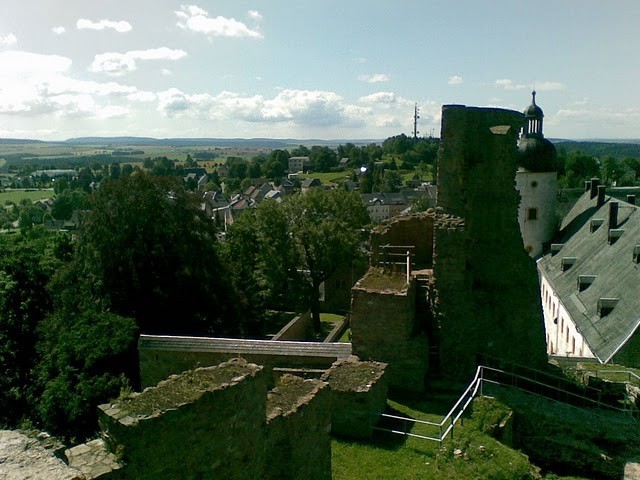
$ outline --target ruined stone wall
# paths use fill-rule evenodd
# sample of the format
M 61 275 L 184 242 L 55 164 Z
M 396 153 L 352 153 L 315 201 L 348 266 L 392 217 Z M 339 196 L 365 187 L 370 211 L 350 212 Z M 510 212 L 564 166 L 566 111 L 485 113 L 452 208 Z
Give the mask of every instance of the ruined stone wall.
M 270 375 L 275 367 L 310 369 L 328 369 L 337 358 L 348 357 L 351 353 L 350 344 L 323 344 L 316 342 L 280 342 L 188 337 L 157 337 L 144 335 L 140 338 L 138 350 L 140 366 L 140 379 L 142 388 L 153 386 L 170 375 L 178 374 L 195 368 L 215 365 L 233 358 L 243 358 L 248 361 L 264 366 Z M 274 384 L 268 380 L 269 386 Z
M 374 360 L 387 363 L 388 381 L 390 386 L 403 389 L 420 391 L 424 390 L 424 380 L 428 364 L 428 342 L 426 336 L 419 333 L 419 326 L 416 320 L 416 288 L 414 280 L 408 286 L 404 275 L 393 275 L 381 274 L 378 269 L 372 269 L 352 288 L 351 327 L 353 353 L 363 360 Z
M 522 122 L 522 115 L 514 111 L 452 105 L 443 107 L 441 139 L 438 161 L 438 207 L 442 213 L 450 215 L 446 221 L 435 223 L 434 270 L 436 297 L 435 315 L 439 323 L 441 344 L 441 368 L 445 374 L 465 379 L 473 373 L 476 352 L 480 352 L 535 367 L 546 365 L 544 333 L 535 264 L 523 249 L 517 218 L 519 197 L 515 188 L 515 174 L 517 167 L 517 135 Z
M 122 470 L 123 478 L 134 478 L 138 480 L 174 480 L 200 478 L 252 479 L 260 478 L 264 467 L 266 381 L 263 368 L 240 360 L 233 360 L 214 367 L 202 368 L 169 379 L 130 398 L 100 406 L 100 425 L 108 440 L 109 447 L 125 465 Z
M 414 246 L 412 262 L 415 269 L 423 269 L 432 267 L 433 251 L 433 226 L 435 215 L 435 211 L 431 209 L 427 212 L 408 216 L 398 217 L 388 220 L 373 229 L 370 236 L 371 256 L 371 265 L 376 266 L 384 257 L 380 247 L 384 245 Z
M 312 320 L 310 311 L 297 316 L 284 326 L 277 334 L 273 336 L 272 340 L 303 341 L 309 339 L 313 339 L 314 332 Z
M 327 384 L 319 380 L 302 378 L 291 375 L 285 375 L 280 378 L 276 387 L 268 393 L 266 411 L 267 411 L 265 465 L 262 479 L 283 480 L 331 480 L 331 442 L 329 434 L 331 426 L 331 404 Z
M 374 425 L 378 422 L 379 416 L 386 408 L 388 388 L 386 374 L 386 364 L 380 362 L 366 361 L 359 361 L 355 359 L 338 360 L 320 379 L 328 383 L 331 394 L 332 415 L 331 430 L 333 434 L 356 439 L 369 439 L 372 434 Z

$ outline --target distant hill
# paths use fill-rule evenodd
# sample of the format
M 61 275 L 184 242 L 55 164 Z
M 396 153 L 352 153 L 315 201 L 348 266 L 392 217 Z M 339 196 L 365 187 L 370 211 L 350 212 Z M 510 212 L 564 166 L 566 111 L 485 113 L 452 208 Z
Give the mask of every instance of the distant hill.
M 306 145 L 335 146 L 349 142 L 359 145 L 371 143 L 380 143 L 384 140 L 378 139 L 341 140 L 299 139 L 241 138 L 169 138 L 159 139 L 147 137 L 82 137 L 68 139 L 62 143 L 79 146 L 101 145 L 110 147 L 121 146 L 159 146 L 182 147 L 198 146 L 219 147 L 254 148 L 289 148 L 293 146 Z
M 623 140 L 579 141 L 552 139 L 552 141 L 558 150 L 563 149 L 567 152 L 578 150 L 587 155 L 599 158 L 609 156 L 620 158 L 640 158 L 640 139 Z

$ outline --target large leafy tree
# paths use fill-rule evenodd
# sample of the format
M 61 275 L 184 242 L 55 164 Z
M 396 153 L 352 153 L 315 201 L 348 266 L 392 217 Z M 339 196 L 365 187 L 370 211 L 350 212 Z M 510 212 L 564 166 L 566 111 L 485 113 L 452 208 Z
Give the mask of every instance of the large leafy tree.
M 89 303 L 122 316 L 135 318 L 143 332 L 195 334 L 237 334 L 240 326 L 240 317 L 232 292 L 225 279 L 227 275 L 218 257 L 214 227 L 201 210 L 198 199 L 184 189 L 179 179 L 140 172 L 105 184 L 90 197 L 91 211 L 79 235 L 73 262 L 58 278 L 59 301 L 68 309 L 76 309 Z
M 302 307 L 306 284 L 299 268 L 299 261 L 290 236 L 290 226 L 281 205 L 272 200 L 265 200 L 259 204 L 257 208 L 246 211 L 231 227 L 227 233 L 227 238 L 224 244 L 226 258 L 232 266 L 233 279 L 238 291 L 242 292 L 255 323 L 251 325 L 249 335 L 264 335 L 260 321 L 266 309 L 284 310 Z
M 310 284 L 308 300 L 315 328 L 320 329 L 320 285 L 342 266 L 351 264 L 355 257 L 360 254 L 363 237 L 362 229 L 370 220 L 366 208 L 358 194 L 341 189 L 329 190 L 312 189 L 302 195 L 298 195 L 283 205 L 290 228 L 290 236 L 299 257 L 301 265 L 308 273 Z
M 255 306 L 303 306 L 310 309 L 316 328 L 320 327 L 320 285 L 342 266 L 350 265 L 361 252 L 363 238 L 362 229 L 369 221 L 368 213 L 359 195 L 341 189 L 331 190 L 312 189 L 306 193 L 293 196 L 282 203 L 264 202 L 255 210 L 247 212 L 233 226 L 228 233 L 227 249 L 230 260 L 235 267 L 240 285 L 247 294 L 248 301 Z
M 86 309 L 73 312 L 59 311 L 46 318 L 38 328 L 39 340 L 37 346 L 39 362 L 35 370 L 35 385 L 39 394 L 35 407 L 38 419 L 44 428 L 56 434 L 69 438 L 81 439 L 93 434 L 97 427 L 97 406 L 118 395 L 122 388 L 130 384 L 130 378 L 135 379 L 137 367 L 135 353 L 137 326 L 133 319 L 121 317 L 112 313 Z
M 50 243 L 41 232 L 33 231 L 28 234 L 17 237 L 0 239 L 0 403 L 0 424 L 13 425 L 30 410 L 31 396 L 29 387 L 32 382 L 31 374 L 34 364 L 36 337 L 36 328 L 51 308 L 51 302 L 46 286 L 56 262 L 51 257 L 45 261 L 44 249 L 50 249 Z

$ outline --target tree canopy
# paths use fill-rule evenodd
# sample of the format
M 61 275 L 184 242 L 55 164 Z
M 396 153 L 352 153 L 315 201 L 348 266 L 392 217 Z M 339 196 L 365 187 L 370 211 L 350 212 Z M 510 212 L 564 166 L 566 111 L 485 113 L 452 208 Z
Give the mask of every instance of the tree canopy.
M 61 297 L 65 304 L 77 304 L 78 289 L 92 301 L 117 314 L 135 318 L 143 332 L 232 334 L 239 331 L 239 316 L 231 290 L 224 281 L 226 273 L 218 257 L 214 227 L 201 210 L 198 199 L 184 189 L 179 179 L 140 172 L 105 184 L 90 197 L 91 210 L 79 235 L 74 260 L 57 281 L 75 285 L 75 291 Z
M 349 265 L 361 252 L 360 247 L 363 240 L 362 229 L 369 221 L 368 213 L 359 195 L 340 189 L 332 190 L 312 189 L 305 193 L 293 196 L 281 204 L 265 201 L 259 207 L 244 214 L 233 224 L 228 233 L 226 249 L 234 271 L 240 273 L 248 302 L 262 306 L 295 305 L 295 299 L 307 308 L 311 309 L 316 327 L 319 327 L 320 285 L 343 265 Z

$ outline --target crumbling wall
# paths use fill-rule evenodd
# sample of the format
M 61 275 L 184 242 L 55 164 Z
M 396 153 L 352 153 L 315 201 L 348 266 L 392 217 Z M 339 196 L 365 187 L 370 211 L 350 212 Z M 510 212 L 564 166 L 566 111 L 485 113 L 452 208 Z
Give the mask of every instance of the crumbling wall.
M 433 226 L 435 215 L 433 208 L 428 211 L 413 215 L 392 218 L 385 221 L 373 229 L 370 236 L 371 258 L 371 265 L 376 266 L 385 259 L 381 247 L 385 245 L 404 246 L 413 246 L 413 265 L 415 269 L 431 268 L 433 256 Z
M 318 480 L 331 479 L 331 443 L 329 433 L 331 426 L 331 409 L 329 393 L 325 383 L 316 379 L 305 379 L 291 375 L 283 375 L 274 389 L 268 393 L 266 409 L 267 414 L 265 464 L 263 479 L 284 480 Z
M 288 323 L 278 332 L 273 336 L 272 340 L 295 341 L 303 341 L 309 339 L 313 339 L 314 332 L 312 319 L 310 311 L 304 313 L 297 316 Z
M 351 327 L 353 353 L 363 360 L 375 360 L 388 364 L 388 382 L 391 387 L 409 390 L 424 391 L 424 381 L 428 365 L 428 342 L 426 336 L 419 331 L 419 325 L 416 319 L 416 286 L 413 280 L 407 285 L 405 274 L 389 275 L 371 267 L 368 273 L 352 288 Z
M 55 454 L 60 450 L 60 446 L 48 441 L 51 438 L 44 434 L 36 438 L 19 431 L 5 430 L 0 430 L 0 478 L 4 480 L 85 480 L 85 476 L 77 469 L 67 465 Z
M 124 478 L 134 478 L 138 480 L 185 479 L 202 478 L 251 479 L 260 478 L 264 467 L 266 384 L 262 367 L 237 359 L 213 367 L 201 368 L 168 379 L 131 397 L 100 406 L 99 421 L 111 451 L 116 453 L 125 466 L 122 470 Z
M 443 107 L 441 138 L 438 161 L 438 207 L 441 212 L 450 215 L 434 226 L 435 317 L 439 324 L 441 369 L 447 375 L 466 379 L 473 373 L 476 353 L 482 353 L 539 368 L 546 363 L 544 331 L 535 264 L 523 249 L 517 218 L 519 197 L 514 185 L 517 166 L 517 135 L 523 120 L 521 113 L 500 109 L 479 108 L 451 105 Z
M 355 358 L 337 361 L 320 379 L 328 383 L 331 394 L 332 413 L 331 430 L 333 434 L 359 439 L 369 439 L 381 413 L 383 413 L 386 407 L 388 387 L 385 372 L 387 365 L 381 362 L 365 361 L 359 361 Z
M 330 367 L 334 361 L 351 355 L 351 346 L 347 343 L 296 342 L 284 341 L 254 340 L 205 337 L 185 337 L 140 335 L 138 350 L 140 366 L 140 379 L 142 388 L 154 386 L 172 374 L 178 374 L 195 368 L 215 365 L 233 358 L 243 358 L 248 361 L 264 366 L 270 372 L 277 367 L 308 369 L 325 369 Z M 271 387 L 274 382 L 267 382 Z

